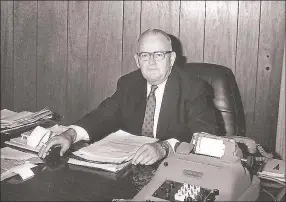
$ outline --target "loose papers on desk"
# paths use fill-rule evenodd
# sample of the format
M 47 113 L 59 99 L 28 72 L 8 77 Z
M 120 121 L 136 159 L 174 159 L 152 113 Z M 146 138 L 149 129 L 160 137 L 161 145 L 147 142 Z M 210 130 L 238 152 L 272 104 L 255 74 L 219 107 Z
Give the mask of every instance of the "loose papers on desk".
M 1 148 L 1 181 L 8 178 L 18 174 L 22 177 L 23 181 L 33 176 L 35 174 L 29 169 L 35 167 L 36 165 L 29 162 L 29 159 L 38 158 L 40 158 L 35 154 L 28 153 L 20 151 L 19 151 L 15 149 L 7 147 L 3 147 L 5 148 Z
M 78 159 L 74 159 L 70 158 L 69 163 L 75 164 L 92 167 L 96 167 L 114 172 L 118 171 L 127 166 L 132 158 L 136 152 L 143 144 L 156 142 L 158 139 L 142 136 L 136 136 L 121 130 L 117 130 L 119 131 L 112 133 L 103 139 L 88 146 L 80 149 L 77 151 L 73 152 L 74 155 L 87 161 L 82 161 Z
M 37 155 L 35 154 L 24 152 L 8 147 L 3 147 L 5 148 L 1 148 L 1 158 L 8 159 L 22 160 L 26 160 L 31 158 L 33 157 L 37 157 Z
M 18 113 L 5 109 L 1 110 L 1 131 L 2 133 L 6 133 L 13 132 L 14 130 L 22 128 L 26 126 L 34 125 L 48 119 L 52 118 L 53 114 L 54 113 L 47 108 L 45 108 L 37 112 L 35 112 L 23 111 Z

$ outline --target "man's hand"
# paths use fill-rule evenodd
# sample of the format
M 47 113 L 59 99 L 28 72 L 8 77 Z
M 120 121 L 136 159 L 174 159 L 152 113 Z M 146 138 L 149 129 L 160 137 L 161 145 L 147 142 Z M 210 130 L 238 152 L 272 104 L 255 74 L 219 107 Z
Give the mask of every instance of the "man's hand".
M 132 160 L 132 164 L 136 165 L 139 164 L 146 165 L 150 165 L 160 160 L 166 156 L 167 152 L 160 144 L 159 142 L 154 142 L 156 143 L 151 143 L 142 145 L 135 154 Z
M 74 141 L 76 137 L 76 131 L 73 129 L 69 129 L 64 132 L 50 139 L 46 144 L 47 145 L 42 146 L 38 154 L 40 156 L 38 157 L 44 158 L 48 155 L 51 148 L 52 147 L 56 145 L 60 145 L 61 149 L 60 152 L 60 156 L 64 156 L 62 155 L 69 149 L 71 145 Z

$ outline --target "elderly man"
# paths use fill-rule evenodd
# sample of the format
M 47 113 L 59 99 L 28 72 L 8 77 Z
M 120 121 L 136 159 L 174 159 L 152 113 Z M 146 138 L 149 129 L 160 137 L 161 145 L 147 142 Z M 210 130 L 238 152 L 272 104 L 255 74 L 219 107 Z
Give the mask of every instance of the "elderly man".
M 193 132 L 208 132 L 216 135 L 217 125 L 215 117 L 215 109 L 212 103 L 211 95 L 206 86 L 206 83 L 195 76 L 187 73 L 174 65 L 176 54 L 172 49 L 171 40 L 167 33 L 157 29 L 148 30 L 141 34 L 137 44 L 137 52 L 134 56 L 137 66 L 140 69 L 123 76 L 118 80 L 116 92 L 110 97 L 104 100 L 97 108 L 75 123 L 65 132 L 49 140 L 46 146 L 41 148 L 39 156 L 45 158 L 51 147 L 55 145 L 61 145 L 60 156 L 69 149 L 72 143 L 82 140 L 87 140 L 96 141 L 114 131 L 121 129 L 136 135 L 142 135 L 154 137 L 160 139 L 156 143 L 142 145 L 132 159 L 133 164 L 137 164 L 150 165 L 167 156 L 170 151 L 173 150 L 180 141 L 190 142 Z

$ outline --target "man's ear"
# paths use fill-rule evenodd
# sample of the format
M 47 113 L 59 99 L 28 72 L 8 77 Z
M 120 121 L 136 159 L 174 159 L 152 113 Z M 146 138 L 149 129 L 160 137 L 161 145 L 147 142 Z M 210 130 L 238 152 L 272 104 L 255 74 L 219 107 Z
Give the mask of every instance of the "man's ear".
M 176 59 L 176 53 L 173 51 L 171 54 L 170 58 L 171 66 L 173 66 Z
M 139 58 L 137 54 L 134 54 L 134 57 L 137 67 L 140 68 L 139 62 Z

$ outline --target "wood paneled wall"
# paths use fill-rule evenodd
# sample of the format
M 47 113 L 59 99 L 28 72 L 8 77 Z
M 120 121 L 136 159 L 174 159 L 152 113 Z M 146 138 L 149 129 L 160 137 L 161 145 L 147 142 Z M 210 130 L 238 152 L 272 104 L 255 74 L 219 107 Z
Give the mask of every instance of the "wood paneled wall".
M 285 67 L 285 57 L 286 52 L 285 41 L 284 44 L 284 53 L 282 70 L 281 81 L 280 95 L 279 106 L 278 119 L 277 128 L 276 147 L 276 152 L 281 159 L 286 160 L 286 153 L 285 142 L 286 138 L 285 129 L 285 124 L 286 120 L 285 116 L 286 112 L 285 113 L 286 108 L 285 95 L 285 72 L 286 74 Z
M 133 55 L 136 41 L 140 33 L 149 28 L 157 28 L 162 29 L 178 38 L 182 45 L 182 54 L 187 57 L 187 62 L 208 62 L 224 65 L 232 69 L 236 77 L 242 97 L 246 119 L 247 135 L 266 147 L 274 149 L 277 123 L 283 51 L 283 46 L 285 35 L 285 2 L 281 1 L 109 1 L 1 1 L 1 108 L 6 108 L 18 111 L 25 110 L 36 111 L 46 106 L 65 117 L 65 124 L 69 124 L 85 115 L 89 111 L 98 106 L 103 99 L 110 95 L 115 91 L 117 79 L 121 76 L 136 69 Z

